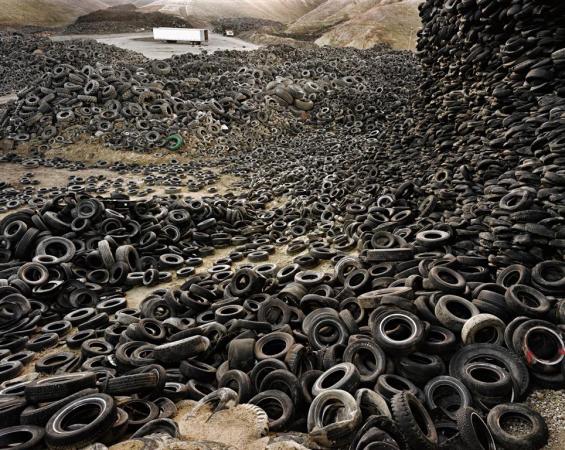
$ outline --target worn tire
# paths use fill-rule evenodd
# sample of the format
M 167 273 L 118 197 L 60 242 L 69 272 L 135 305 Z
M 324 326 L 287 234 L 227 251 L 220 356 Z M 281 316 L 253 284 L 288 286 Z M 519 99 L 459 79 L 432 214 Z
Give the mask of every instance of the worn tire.
M 512 403 L 498 405 L 491 409 L 487 417 L 487 422 L 496 443 L 504 448 L 519 450 L 532 450 L 539 449 L 547 443 L 548 437 L 548 429 L 546 423 L 540 414 L 523 404 Z M 512 435 L 502 428 L 501 423 L 505 415 L 512 416 L 523 416 L 530 424 L 530 431 L 526 434 Z
M 78 372 L 44 378 L 33 381 L 25 386 L 25 396 L 30 403 L 36 403 L 54 401 L 64 398 L 78 391 L 89 388 L 94 388 L 96 385 L 96 377 L 94 372 Z
M 414 449 L 433 450 L 437 448 L 438 442 L 438 435 L 432 420 L 422 403 L 413 395 L 408 392 L 402 392 L 395 395 L 391 401 L 391 411 L 394 419 L 401 430 L 409 446 Z M 425 423 L 425 429 L 421 428 Z
M 116 418 L 116 408 L 113 398 L 105 394 L 95 394 L 77 399 L 63 407 L 52 416 L 46 425 L 45 430 L 45 439 L 48 446 L 53 449 L 72 447 L 81 447 L 97 441 L 101 437 L 110 429 Z M 77 425 L 69 429 L 68 422 L 64 428 L 63 425 L 68 420 L 74 420 Z

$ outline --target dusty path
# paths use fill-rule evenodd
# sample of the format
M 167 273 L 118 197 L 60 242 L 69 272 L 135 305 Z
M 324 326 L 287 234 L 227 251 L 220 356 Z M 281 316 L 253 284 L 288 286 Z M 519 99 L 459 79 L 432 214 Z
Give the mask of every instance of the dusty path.
M 17 99 L 17 95 L 15 94 L 10 94 L 6 95 L 0 96 L 0 105 L 3 105 L 8 103 L 13 100 L 15 100 Z
M 63 35 L 51 37 L 55 41 L 63 41 L 77 39 L 94 39 L 99 42 L 138 52 L 151 59 L 165 59 L 175 55 L 179 55 L 188 53 L 199 54 L 204 50 L 210 53 L 223 50 L 254 50 L 260 47 L 256 45 L 233 37 L 225 37 L 219 34 L 213 33 L 209 33 L 209 41 L 207 45 L 200 46 L 181 43 L 170 43 L 153 40 L 153 36 L 151 32 L 145 32 L 141 33 L 132 33 L 97 35 L 88 34 L 72 35 Z

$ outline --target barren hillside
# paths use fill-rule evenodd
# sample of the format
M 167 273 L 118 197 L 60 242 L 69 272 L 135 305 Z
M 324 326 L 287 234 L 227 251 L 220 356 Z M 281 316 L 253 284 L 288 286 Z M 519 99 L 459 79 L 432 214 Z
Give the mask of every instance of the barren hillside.
M 106 1 L 101 0 L 2 0 L 0 10 L 0 25 L 7 25 L 58 26 L 65 25 L 72 22 L 79 16 L 97 10 L 107 8 L 113 0 Z
M 274 20 L 285 23 L 293 22 L 317 7 L 322 4 L 325 0 L 215 0 L 155 0 L 147 5 L 146 8 L 153 10 L 157 9 L 163 11 L 168 11 L 193 16 L 198 16 L 207 18 L 226 17 L 253 17 L 265 19 Z
M 368 48 L 380 42 L 385 42 L 396 48 L 413 48 L 416 40 L 416 32 L 420 26 L 420 20 L 417 7 L 420 0 L 328 0 L 322 5 L 308 13 L 289 26 L 288 32 L 294 34 L 319 34 L 323 35 L 316 41 L 319 45 L 348 46 L 359 48 Z

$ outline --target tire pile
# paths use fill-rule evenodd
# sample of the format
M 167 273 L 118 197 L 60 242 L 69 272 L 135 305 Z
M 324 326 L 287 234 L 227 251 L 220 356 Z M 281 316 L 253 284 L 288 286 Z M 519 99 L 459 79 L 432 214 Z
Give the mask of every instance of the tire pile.
M 154 27 L 176 27 L 181 28 L 192 27 L 187 22 L 179 17 L 158 12 L 143 13 L 133 5 L 128 5 L 121 5 L 92 12 L 80 17 L 72 24 L 65 28 L 64 34 L 106 34 L 136 32 L 143 30 L 151 29 Z
M 243 180 L 244 193 L 238 196 L 209 196 L 200 201 L 179 196 L 135 202 L 120 194 L 107 199 L 90 197 L 79 187 L 47 201 L 40 207 L 13 212 L 0 221 L 2 252 L 0 299 L 0 380 L 0 438 L 9 445 L 27 436 L 34 445 L 58 448 L 119 441 L 158 432 L 178 438 L 177 418 L 174 403 L 188 398 L 213 411 L 250 403 L 268 415 L 268 431 L 308 448 L 391 449 L 450 449 L 541 448 L 548 441 L 548 429 L 541 415 L 522 402 L 533 388 L 564 388 L 565 265 L 563 258 L 562 142 L 563 138 L 563 6 L 558 2 L 429 0 L 423 4 L 419 52 L 426 78 L 421 85 L 422 97 L 410 98 L 420 77 L 405 54 L 322 49 L 319 75 L 314 54 L 307 63 L 292 56 L 310 53 L 295 50 L 281 66 L 284 50 L 268 49 L 251 55 L 224 53 L 215 61 L 185 55 L 168 63 L 173 78 L 184 72 L 209 74 L 197 91 L 239 68 L 243 81 L 235 79 L 230 88 L 253 81 L 282 99 L 290 92 L 293 104 L 310 77 L 319 85 L 327 84 L 304 122 L 287 113 L 287 126 L 257 142 L 255 134 L 223 136 L 210 144 L 223 151 L 215 162 Z M 138 285 L 152 286 L 174 277 L 185 279 L 178 288 L 155 288 L 136 309 L 128 307 L 127 290 Z M 233 247 L 233 252 L 206 270 L 198 269 L 203 257 L 220 248 Z M 272 64 L 273 74 L 246 64 L 259 54 Z M 284 251 L 293 261 L 281 266 L 267 262 L 275 251 Z M 269 208 L 269 202 L 280 195 L 288 199 L 281 207 Z M 36 374 L 18 378 L 32 359 Z M 339 55 L 360 55 L 354 66 Z M 330 273 L 318 269 L 322 263 L 332 265 Z M 508 424 L 515 419 L 524 426 L 517 430 Z
M 470 198 L 480 221 L 489 228 L 480 235 L 480 243 L 485 252 L 498 254 L 490 262 L 500 266 L 516 263 L 536 264 L 557 253 L 561 258 L 564 244 L 563 217 L 565 210 L 562 198 L 564 165 L 561 155 L 565 130 L 562 123 L 565 93 L 564 6 L 561 2 L 545 1 L 536 6 L 532 1 L 498 2 L 427 2 L 422 6 L 423 28 L 418 46 L 424 69 L 430 78 L 423 84 L 424 94 L 418 109 L 422 114 L 415 119 L 420 126 L 416 128 L 417 143 L 439 159 L 437 180 L 446 196 L 451 191 L 452 209 L 469 207 Z
M 82 140 L 84 135 L 94 136 L 110 148 L 143 152 L 166 147 L 177 150 L 175 137 L 182 128 L 183 139 L 195 142 L 198 147 L 224 153 L 232 148 L 253 147 L 263 140 L 301 128 L 304 123 L 317 127 L 339 127 L 355 134 L 376 130 L 386 114 L 394 114 L 399 102 L 408 103 L 408 89 L 399 97 L 397 89 L 398 79 L 407 74 L 406 84 L 414 85 L 419 78 L 413 58 L 406 52 L 391 52 L 383 48 L 376 48 L 365 52 L 349 49 L 302 50 L 287 48 L 270 48 L 256 52 L 221 52 L 210 55 L 183 55 L 169 60 L 138 63 L 139 55 L 126 53 L 123 64 L 104 63 L 110 58 L 101 57 L 101 64 L 91 65 L 91 61 L 108 52 L 110 47 L 88 41 L 79 51 L 76 44 L 61 43 L 45 52 L 45 71 L 39 80 L 28 88 L 20 90 L 17 101 L 0 114 L 0 137 L 20 142 L 30 142 L 46 147 Z M 371 84 L 379 84 L 373 93 L 367 88 Z M 70 53 L 54 58 L 68 49 Z M 383 77 L 377 80 L 375 74 L 380 72 Z
M 3 62 L 0 68 L 0 95 L 15 93 L 38 83 L 56 64 L 74 64 L 81 67 L 94 61 L 117 68 L 122 68 L 127 64 L 138 64 L 145 60 L 143 56 L 136 53 L 97 43 L 96 41 L 76 41 L 54 42 L 47 38 L 28 33 L 22 34 L 16 33 L 0 32 L 0 57 Z
M 263 29 L 279 31 L 284 31 L 285 25 L 280 22 L 264 19 L 240 17 L 241 18 L 220 18 L 212 20 L 211 24 L 214 30 L 219 33 L 223 33 L 227 30 L 233 30 L 236 36 L 242 33 Z

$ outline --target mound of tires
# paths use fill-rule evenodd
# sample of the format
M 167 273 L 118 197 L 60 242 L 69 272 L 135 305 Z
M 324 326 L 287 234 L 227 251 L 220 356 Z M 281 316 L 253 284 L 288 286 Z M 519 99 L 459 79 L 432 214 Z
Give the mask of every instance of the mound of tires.
M 334 127 L 358 135 L 368 132 L 377 133 L 385 116 L 399 114 L 399 106 L 409 102 L 408 89 L 398 90 L 396 85 L 401 80 L 415 87 L 419 79 L 414 58 L 407 52 L 392 52 L 381 47 L 362 52 L 351 49 L 304 50 L 274 47 L 252 52 L 217 52 L 212 55 L 182 55 L 163 61 L 149 61 L 134 53 L 89 41 L 52 42 L 28 36 L 3 37 L 7 49 L 15 48 L 10 66 L 0 77 L 12 81 L 14 70 L 24 88 L 19 90 L 18 99 L 0 112 L 0 137 L 18 143 L 25 142 L 44 149 L 64 146 L 87 139 L 102 143 L 111 148 L 146 152 L 156 148 L 183 149 L 171 135 L 178 135 L 192 146 L 209 154 L 224 154 L 235 148 L 254 148 L 261 142 L 297 132 L 306 124 L 315 129 Z M 31 67 L 24 59 L 26 53 L 34 51 Z M 374 93 L 368 89 L 369 84 L 379 85 Z

